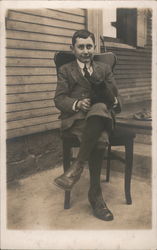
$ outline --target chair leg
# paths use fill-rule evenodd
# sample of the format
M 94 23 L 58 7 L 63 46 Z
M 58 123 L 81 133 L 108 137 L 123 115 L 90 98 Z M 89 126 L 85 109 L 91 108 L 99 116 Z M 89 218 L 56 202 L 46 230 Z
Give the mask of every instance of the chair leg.
M 131 179 L 133 163 L 133 139 L 131 140 L 127 143 L 126 142 L 125 149 L 126 162 L 125 175 L 125 191 L 126 203 L 128 204 L 132 204 L 131 193 Z
M 111 150 L 111 146 L 109 143 L 107 154 L 107 161 L 106 174 L 106 182 L 109 182 L 110 176 L 110 156 Z
M 65 191 L 64 204 L 64 209 L 69 209 L 70 207 L 70 199 L 71 191 Z
M 64 140 L 63 141 L 63 165 L 64 173 L 70 166 L 70 156 L 71 148 L 68 142 Z M 70 207 L 70 196 L 71 192 L 69 191 L 65 191 L 64 202 L 64 209 L 69 209 Z

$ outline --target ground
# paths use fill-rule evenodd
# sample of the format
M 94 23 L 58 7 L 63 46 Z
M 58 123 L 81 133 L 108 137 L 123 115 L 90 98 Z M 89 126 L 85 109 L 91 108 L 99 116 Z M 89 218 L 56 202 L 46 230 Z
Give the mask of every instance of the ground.
M 67 230 L 71 229 L 76 230 L 94 230 L 117 229 L 151 229 L 151 185 L 149 179 L 133 176 L 132 181 L 132 193 L 133 205 L 126 205 L 125 200 L 123 182 L 124 182 L 123 173 L 112 171 L 111 174 L 111 178 L 110 183 L 102 182 L 103 195 L 108 206 L 114 215 L 114 221 L 106 222 L 98 219 L 93 216 L 92 211 L 87 199 L 89 180 L 88 169 L 86 168 L 80 181 L 77 183 L 72 192 L 71 203 L 71 208 L 66 210 L 63 209 L 64 192 L 53 184 L 53 179 L 61 173 L 62 173 L 62 167 L 56 167 L 56 168 L 40 172 L 23 179 L 18 180 L 13 182 L 8 185 L 8 228 L 17 230 L 26 229 L 36 230 L 40 229 L 45 230 L 56 230 L 60 229 Z M 102 173 L 102 181 L 105 178 L 104 173 Z
M 114 215 L 114 220 L 109 222 L 102 221 L 94 217 L 90 206 L 88 202 L 87 196 L 89 184 L 89 179 L 88 168 L 85 169 L 80 181 L 73 189 L 71 197 L 71 208 L 66 210 L 63 209 L 64 197 L 64 192 L 54 185 L 53 182 L 54 178 L 63 172 L 63 167 L 61 166 L 38 172 L 29 176 L 26 178 L 22 178 L 8 183 L 8 189 L 7 196 L 8 200 L 7 204 L 8 212 L 8 229 L 19 230 L 25 229 L 36 230 L 71 230 L 95 230 L 118 229 L 151 229 L 152 208 L 151 207 L 152 202 L 151 175 L 151 134 L 144 130 L 143 134 L 136 134 L 136 141 L 139 143 L 134 143 L 134 161 L 132 183 L 132 205 L 126 205 L 124 193 L 124 174 L 123 172 L 124 166 L 114 161 L 112 164 L 111 178 L 109 183 L 102 182 L 102 186 L 104 198 L 108 206 Z M 124 155 L 124 149 L 118 148 L 118 152 Z M 137 109 L 141 110 L 141 106 L 136 105 L 133 114 Z M 103 169 L 102 176 L 102 180 L 104 180 L 105 169 Z M 125 117 L 130 113 L 129 108 L 126 112 Z

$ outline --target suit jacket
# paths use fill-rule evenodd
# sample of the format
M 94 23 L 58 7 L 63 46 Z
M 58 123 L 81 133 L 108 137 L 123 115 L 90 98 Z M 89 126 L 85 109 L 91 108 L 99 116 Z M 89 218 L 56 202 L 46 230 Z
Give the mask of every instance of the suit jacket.
M 73 105 L 76 100 L 87 98 L 91 98 L 91 84 L 83 75 L 78 65 L 76 60 L 60 67 L 57 74 L 58 80 L 55 95 L 54 101 L 56 106 L 61 112 L 60 117 L 62 121 L 62 130 L 70 128 L 74 121 L 78 119 L 85 119 L 86 113 L 82 111 L 76 112 L 72 110 Z M 110 92 L 116 97 L 118 96 L 118 91 L 110 66 L 101 62 L 93 61 L 93 69 L 92 78 L 98 83 L 104 81 Z M 99 116 L 99 109 L 98 114 Z

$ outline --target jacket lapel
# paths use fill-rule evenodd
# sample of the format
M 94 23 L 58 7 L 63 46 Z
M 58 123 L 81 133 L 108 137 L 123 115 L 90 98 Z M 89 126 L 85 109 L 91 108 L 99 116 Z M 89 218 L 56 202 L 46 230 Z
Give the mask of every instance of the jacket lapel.
M 85 86 L 89 86 L 90 84 L 88 80 L 84 77 L 78 65 L 76 59 L 72 64 L 72 69 L 71 74 L 74 80 L 79 84 L 85 87 Z
M 76 82 L 81 85 L 85 87 L 86 86 L 90 87 L 91 84 L 90 83 L 83 75 L 78 65 L 76 60 L 73 62 L 72 63 L 71 74 L 73 78 L 75 81 Z M 100 81 L 102 81 L 104 77 L 103 78 L 103 73 L 101 68 L 100 67 L 97 63 L 98 62 L 93 61 L 93 72 L 91 76 L 93 80 Z

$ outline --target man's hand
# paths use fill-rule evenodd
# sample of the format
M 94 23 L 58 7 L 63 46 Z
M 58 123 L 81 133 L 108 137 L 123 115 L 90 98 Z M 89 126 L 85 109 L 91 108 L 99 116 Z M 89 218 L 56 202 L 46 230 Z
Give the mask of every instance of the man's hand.
M 91 102 L 89 98 L 84 98 L 86 99 L 79 100 L 77 104 L 77 108 L 81 110 L 86 112 L 89 111 L 91 104 Z

